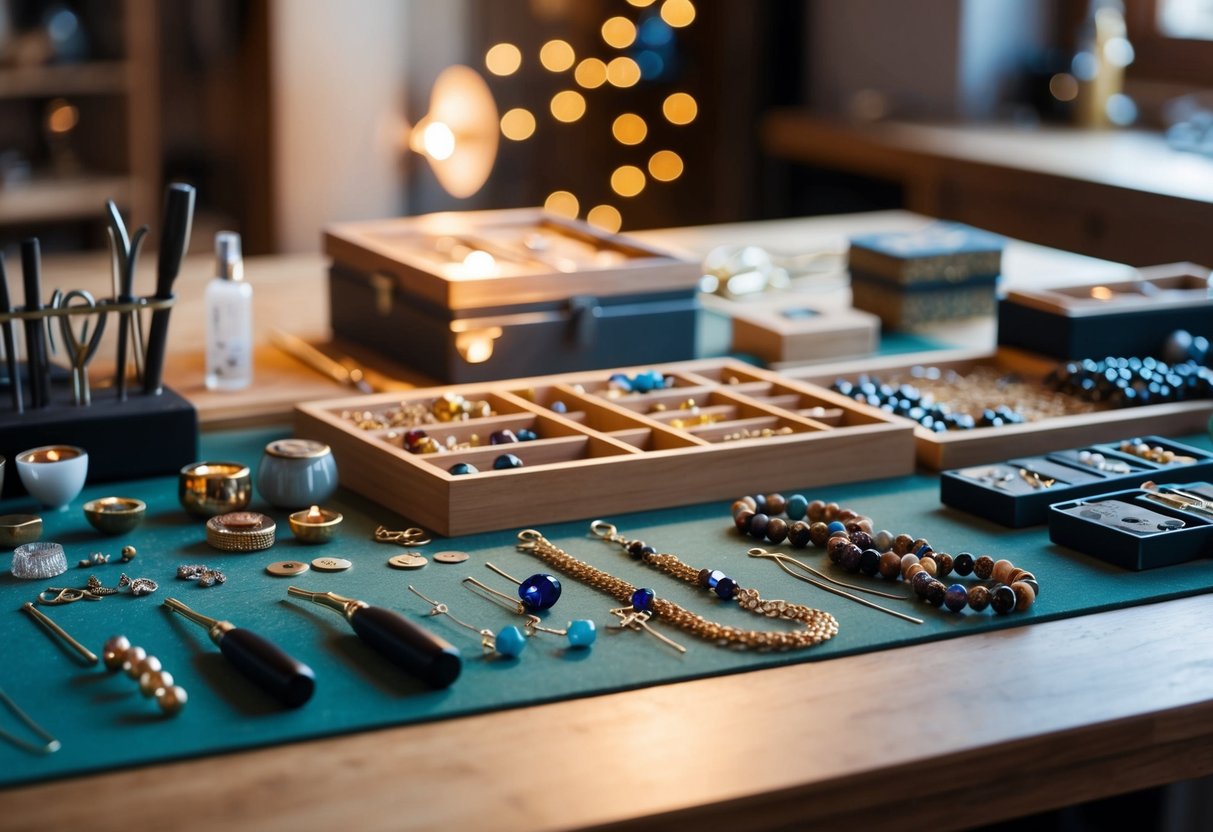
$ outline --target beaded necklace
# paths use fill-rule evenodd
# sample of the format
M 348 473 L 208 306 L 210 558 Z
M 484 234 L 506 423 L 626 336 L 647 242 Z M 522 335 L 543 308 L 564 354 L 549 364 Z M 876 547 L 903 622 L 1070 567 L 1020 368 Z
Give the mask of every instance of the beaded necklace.
M 695 636 L 717 644 L 741 649 L 774 650 L 802 649 L 822 643 L 838 633 L 838 623 L 833 616 L 823 611 L 788 602 L 762 600 L 756 590 L 739 587 L 731 582 L 724 590 L 742 609 L 755 614 L 804 624 L 804 628 L 791 631 L 765 631 L 747 630 L 709 621 L 669 600 L 660 598 L 649 588 L 638 588 L 575 558 L 555 545 L 536 530 L 528 529 L 518 533 L 517 549 L 534 555 L 549 565 L 577 580 L 603 592 L 630 606 L 612 612 L 619 615 L 625 626 L 629 626 L 628 614 L 652 616 Z M 683 580 L 696 580 L 698 572 L 672 558 L 662 570 Z
M 961 553 L 954 556 L 936 551 L 926 539 L 881 530 L 874 532 L 871 519 L 836 504 L 793 495 L 772 494 L 742 497 L 731 505 L 735 527 L 740 533 L 777 544 L 786 541 L 796 549 L 812 545 L 825 548 L 830 560 L 849 572 L 882 577 L 890 581 L 905 580 L 919 598 L 936 607 L 944 606 L 957 613 L 967 606 L 978 612 L 990 607 L 998 614 L 1028 610 L 1041 590 L 1034 574 L 1014 566 L 1009 560 Z M 962 578 L 971 574 L 990 585 L 945 584 L 941 579 L 954 572 Z

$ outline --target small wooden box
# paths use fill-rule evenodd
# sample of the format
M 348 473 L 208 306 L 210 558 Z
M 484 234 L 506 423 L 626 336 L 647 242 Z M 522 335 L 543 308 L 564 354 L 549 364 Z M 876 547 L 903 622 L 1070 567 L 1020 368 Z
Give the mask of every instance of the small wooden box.
M 338 461 L 343 485 L 443 535 L 456 535 L 731 498 L 756 490 L 766 491 L 897 476 L 913 471 L 912 425 L 827 391 L 731 360 L 706 360 L 655 367 L 673 381 L 673 386 L 645 393 L 612 395 L 608 371 L 520 379 L 303 404 L 295 409 L 295 434 L 329 443 Z M 420 424 L 420 428 L 441 443 L 479 443 L 444 453 L 416 454 L 404 449 L 406 425 L 367 428 L 402 408 L 423 412 L 444 393 L 487 402 L 495 415 L 462 421 Z M 534 431 L 538 439 L 510 444 L 485 444 L 492 432 L 506 429 Z M 523 468 L 494 470 L 493 461 L 505 452 L 523 459 Z M 454 476 L 448 469 L 455 463 L 472 463 L 480 472 Z M 618 372 L 633 373 L 649 368 L 630 368 Z
M 819 306 L 805 300 L 804 296 L 790 292 L 777 295 L 778 299 L 745 301 L 709 296 L 703 298 L 705 307 L 730 317 L 732 324 L 732 351 L 756 356 L 768 364 L 796 364 L 868 356 L 875 352 L 879 344 L 880 320 L 874 315 L 848 307 Z
M 1181 329 L 1213 339 L 1213 289 L 1209 282 L 1210 270 L 1186 262 L 1142 269 L 1138 280 L 1092 285 L 1069 286 L 1046 290 L 1010 290 L 998 306 L 998 343 L 1017 347 L 1061 359 L 1101 358 L 1105 356 L 1157 356 L 1171 332 Z
M 440 214 L 333 226 L 325 232 L 325 251 L 333 260 L 330 278 L 332 329 L 337 336 L 373 348 L 442 381 L 463 382 L 690 358 L 694 355 L 699 265 L 646 245 L 533 209 Z
M 1109 410 L 1073 401 L 1074 413 L 1015 424 L 936 433 L 914 424 L 919 464 L 934 470 L 965 467 L 1146 434 L 1179 435 L 1203 431 L 1213 411 L 1213 400 L 1197 400 Z M 863 373 L 888 379 L 892 377 L 910 377 L 914 368 L 931 367 L 963 376 L 978 367 L 1017 378 L 1053 396 L 1041 383 L 1057 362 L 1008 348 L 1000 348 L 996 352 L 953 350 L 927 352 L 827 365 L 785 369 L 782 375 L 828 388 L 838 378 L 852 379 Z

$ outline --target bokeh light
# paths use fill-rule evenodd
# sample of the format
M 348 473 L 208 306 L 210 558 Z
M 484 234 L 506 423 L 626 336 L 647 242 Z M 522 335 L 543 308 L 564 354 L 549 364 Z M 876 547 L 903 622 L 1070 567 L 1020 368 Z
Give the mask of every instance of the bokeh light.
M 624 17 L 616 16 L 605 21 L 601 29 L 601 36 L 608 45 L 617 49 L 622 49 L 631 45 L 636 39 L 636 26 L 631 21 Z
M 544 68 L 553 72 L 562 72 L 572 67 L 575 61 L 575 52 L 570 44 L 563 40 L 555 39 L 545 43 L 540 51 L 540 61 Z
M 639 66 L 632 58 L 622 56 L 611 60 L 607 66 L 607 79 L 613 86 L 624 88 L 633 86 L 640 80 L 641 74 Z
M 590 224 L 611 233 L 619 231 L 622 225 L 622 218 L 620 212 L 613 206 L 606 204 L 596 206 L 588 211 L 586 219 Z
M 515 141 L 522 141 L 531 137 L 536 130 L 536 121 L 534 115 L 528 110 L 524 108 L 513 108 L 505 113 L 500 120 L 500 128 L 503 135 L 508 139 Z
M 689 94 L 681 92 L 676 92 L 667 97 L 664 101 L 662 107 L 663 113 L 669 122 L 676 125 L 685 125 L 690 123 L 696 118 L 698 109 L 696 100 Z
M 684 164 L 682 159 L 676 152 L 669 150 L 661 150 L 651 156 L 648 163 L 649 174 L 658 181 L 667 182 L 677 179 L 684 172 Z
M 661 18 L 672 27 L 678 28 L 690 25 L 695 18 L 696 12 L 694 5 L 690 0 L 665 0 L 660 11 Z
M 497 43 L 486 52 L 485 59 L 486 68 L 492 73 L 499 76 L 509 76 L 518 70 L 521 64 L 521 53 L 517 46 L 510 43 Z
M 579 210 L 579 203 L 575 195 L 567 191 L 560 190 L 548 195 L 544 203 L 544 208 L 547 212 L 572 219 L 577 217 Z
M 577 121 L 584 115 L 586 108 L 585 98 L 578 92 L 571 90 L 566 90 L 556 93 L 552 98 L 550 104 L 551 113 L 558 121 L 569 123 Z
M 632 113 L 625 113 L 616 118 L 612 126 L 612 133 L 616 140 L 625 145 L 636 145 L 643 142 L 648 132 L 647 124 L 642 117 Z
M 625 165 L 618 167 L 611 175 L 611 188 L 619 195 L 625 197 L 633 197 L 639 194 L 645 188 L 646 180 L 644 172 L 634 165 Z
M 579 63 L 574 73 L 574 78 L 579 85 L 588 89 L 593 89 L 601 86 L 607 81 L 607 65 L 598 58 L 587 58 Z

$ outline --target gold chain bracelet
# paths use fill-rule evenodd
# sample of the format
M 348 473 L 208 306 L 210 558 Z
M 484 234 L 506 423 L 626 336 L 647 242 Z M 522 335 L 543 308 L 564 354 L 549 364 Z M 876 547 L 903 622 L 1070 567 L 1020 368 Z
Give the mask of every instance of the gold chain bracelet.
M 669 600 L 656 597 L 651 589 L 639 588 L 579 560 L 562 550 L 533 528 L 519 532 L 517 549 L 533 554 L 550 566 L 575 579 L 609 595 L 622 603 L 630 604 L 633 614 L 649 614 L 695 636 L 723 646 L 761 650 L 789 650 L 806 648 L 822 643 L 838 633 L 838 622 L 832 615 L 823 611 L 784 601 L 762 600 L 756 590 L 739 587 L 733 595 L 741 609 L 771 618 L 778 618 L 804 624 L 805 628 L 792 631 L 764 631 L 746 630 L 709 621 Z M 626 614 L 620 614 L 625 626 L 631 625 Z M 676 578 L 681 570 L 671 569 Z

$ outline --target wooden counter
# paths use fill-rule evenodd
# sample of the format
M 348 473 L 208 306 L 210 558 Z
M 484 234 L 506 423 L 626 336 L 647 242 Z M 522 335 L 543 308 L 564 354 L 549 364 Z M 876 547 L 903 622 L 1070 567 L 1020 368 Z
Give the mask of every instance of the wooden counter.
M 782 828 L 961 828 L 1213 772 L 1213 629 L 1213 596 L 1202 596 L 895 650 L 620 693 L 517 710 L 59 781 L 0 792 L 5 829 L 87 828 L 120 830 L 155 822 L 180 830 L 357 828 L 361 830 L 440 829 L 544 830 L 593 827 Z M 347 392 L 266 347 L 258 351 L 257 384 L 249 394 L 205 394 L 201 389 L 199 296 L 209 265 L 190 263 L 180 286 L 184 299 L 173 315 L 173 338 L 178 350 L 166 377 L 194 400 L 210 423 L 280 416 L 289 400 Z M 281 258 L 247 263 L 255 289 L 259 342 L 274 324 L 308 337 L 325 337 L 327 316 L 320 258 Z M 805 238 L 923 220 L 896 214 L 646 233 L 693 250 L 742 238 L 793 249 Z M 1053 268 L 1023 273 L 1024 281 L 1102 279 L 1124 268 L 1046 251 Z M 47 285 L 69 285 L 48 268 Z

